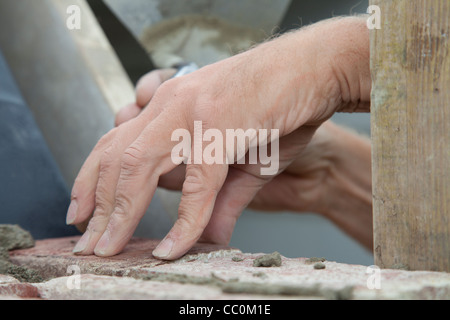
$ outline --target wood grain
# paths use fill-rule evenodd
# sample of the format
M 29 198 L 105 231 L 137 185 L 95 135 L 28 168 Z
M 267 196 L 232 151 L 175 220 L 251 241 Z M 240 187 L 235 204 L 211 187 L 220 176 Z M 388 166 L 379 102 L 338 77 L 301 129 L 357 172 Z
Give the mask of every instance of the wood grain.
M 450 62 L 450 0 L 372 0 L 370 5 L 378 5 L 381 9 L 381 29 L 371 31 L 371 67 L 373 82 L 371 111 L 372 115 L 373 161 L 374 251 L 376 264 L 384 268 L 405 268 L 416 270 L 450 271 Z

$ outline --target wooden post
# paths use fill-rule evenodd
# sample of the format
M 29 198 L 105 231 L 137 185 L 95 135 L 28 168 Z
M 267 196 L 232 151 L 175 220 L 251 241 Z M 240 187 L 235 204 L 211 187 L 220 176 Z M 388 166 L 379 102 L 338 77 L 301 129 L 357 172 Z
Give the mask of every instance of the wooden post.
M 406 268 L 413 270 L 450 271 L 450 0 L 371 0 L 371 5 L 377 5 L 381 10 L 381 29 L 371 31 L 371 65 L 373 81 L 372 105 L 374 238 L 375 264 L 383 268 Z

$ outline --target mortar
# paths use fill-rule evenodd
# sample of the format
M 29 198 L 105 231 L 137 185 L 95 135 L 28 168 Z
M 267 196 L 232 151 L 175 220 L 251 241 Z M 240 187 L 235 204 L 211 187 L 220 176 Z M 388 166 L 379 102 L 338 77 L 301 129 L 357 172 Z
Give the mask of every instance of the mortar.
M 34 246 L 35 243 L 33 238 L 29 232 L 24 230 L 19 225 L 0 225 L 0 274 L 6 274 L 12 276 L 22 282 L 42 282 L 43 280 L 39 273 L 34 270 L 21 266 L 17 266 L 11 263 L 8 250 L 26 249 Z

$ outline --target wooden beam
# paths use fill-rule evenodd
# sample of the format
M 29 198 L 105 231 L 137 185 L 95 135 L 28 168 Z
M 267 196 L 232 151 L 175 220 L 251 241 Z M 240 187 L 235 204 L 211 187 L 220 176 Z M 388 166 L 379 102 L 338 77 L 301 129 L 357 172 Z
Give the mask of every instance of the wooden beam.
M 450 272 L 450 2 L 446 0 L 371 0 L 371 5 L 377 5 L 381 10 L 381 29 L 371 31 L 371 66 L 373 81 L 372 104 L 373 169 L 374 243 L 375 263 L 382 268 L 407 268 L 413 270 L 429 270 Z

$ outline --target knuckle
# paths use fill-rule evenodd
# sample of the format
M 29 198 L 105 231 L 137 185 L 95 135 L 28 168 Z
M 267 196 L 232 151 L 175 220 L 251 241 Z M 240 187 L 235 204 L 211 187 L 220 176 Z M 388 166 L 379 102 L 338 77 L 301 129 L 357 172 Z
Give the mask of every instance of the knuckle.
M 115 221 L 116 223 L 123 224 L 127 224 L 132 221 L 136 218 L 136 214 L 132 214 L 133 204 L 133 203 L 132 199 L 126 196 L 121 195 L 116 197 L 115 207 L 112 216 L 111 222 Z
M 106 200 L 106 190 L 102 187 L 101 187 L 97 189 L 95 199 L 95 215 L 103 216 L 107 215 L 108 212 L 110 207 L 111 207 L 110 203 Z
M 87 227 L 87 231 L 89 231 L 91 233 L 103 233 L 108 221 L 108 217 L 103 215 L 99 215 L 96 213 L 91 219 Z
M 189 204 L 186 203 L 180 206 L 180 210 L 184 213 L 179 215 L 177 222 L 181 229 L 184 231 L 185 237 L 190 237 L 189 241 L 190 240 L 200 237 L 200 236 L 207 225 L 209 220 L 206 215 L 198 214 L 192 214 L 191 208 Z
M 111 147 L 108 147 L 103 153 L 100 159 L 100 166 L 99 164 L 100 169 L 100 173 L 109 171 L 113 165 L 115 161 L 115 159 L 112 155 Z
M 199 95 L 200 91 L 201 85 L 197 84 L 198 80 L 190 78 L 188 80 L 181 78 L 174 78 L 176 79 L 171 79 L 163 83 L 158 89 L 155 94 L 154 99 L 163 102 L 172 101 L 169 104 L 165 103 L 166 106 L 175 105 L 184 107 L 194 105 Z M 189 75 L 185 77 L 189 77 Z
M 157 89 L 154 94 L 152 98 L 152 102 L 155 102 L 154 105 L 165 105 L 164 101 L 166 101 L 171 97 L 172 97 L 177 94 L 176 93 L 177 79 L 172 79 L 162 83 Z
M 121 161 L 121 165 L 122 169 L 126 171 L 133 172 L 138 168 L 140 167 L 146 162 L 147 158 L 146 152 L 144 152 L 142 148 L 134 144 L 126 149 L 122 157 Z
M 216 128 L 221 110 L 225 110 L 219 94 L 215 94 L 204 88 L 204 80 L 192 74 L 181 78 L 172 79 L 165 82 L 158 88 L 152 100 L 155 105 L 161 106 L 162 111 L 166 111 L 173 121 L 175 120 L 174 115 L 175 113 L 179 119 L 183 119 L 183 124 L 187 125 L 188 128 L 192 126 L 194 121 L 202 121 L 204 128 Z
M 192 165 L 193 166 L 188 166 L 186 173 L 185 179 L 182 190 L 183 195 L 189 195 L 201 193 L 207 190 L 207 188 L 204 180 L 203 177 L 202 171 L 200 166 Z
M 118 128 L 114 128 L 106 134 L 102 136 L 94 148 L 94 150 L 102 150 L 104 149 L 109 145 L 116 135 L 118 130 Z
M 227 166 L 222 165 L 213 167 L 211 167 L 208 165 L 187 165 L 185 179 L 183 186 L 183 193 L 187 195 L 192 194 L 197 194 L 202 197 L 212 195 L 218 194 L 221 189 L 225 179 L 227 175 L 228 170 Z
M 133 203 L 131 199 L 123 195 L 121 195 L 116 197 L 115 207 L 114 214 L 117 216 L 121 216 L 126 217 L 128 216 L 129 208 L 131 208 Z

